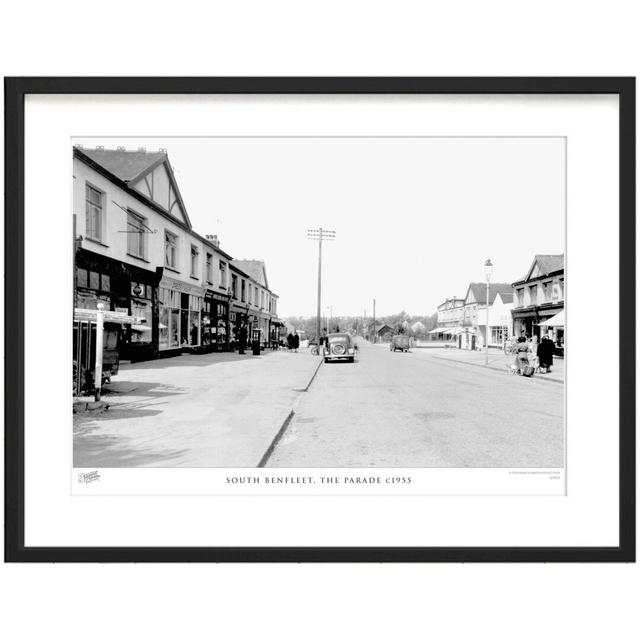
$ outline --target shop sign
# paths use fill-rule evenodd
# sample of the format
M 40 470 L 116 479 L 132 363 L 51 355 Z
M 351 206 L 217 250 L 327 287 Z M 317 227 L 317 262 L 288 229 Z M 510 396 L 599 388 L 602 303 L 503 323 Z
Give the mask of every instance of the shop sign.
M 161 280 L 159 286 L 168 289 L 184 293 L 188 293 L 193 295 L 203 297 L 203 289 L 199 287 L 164 276 Z
M 141 285 L 137 283 L 131 283 L 131 295 L 138 297 L 143 297 L 144 291 L 144 287 Z

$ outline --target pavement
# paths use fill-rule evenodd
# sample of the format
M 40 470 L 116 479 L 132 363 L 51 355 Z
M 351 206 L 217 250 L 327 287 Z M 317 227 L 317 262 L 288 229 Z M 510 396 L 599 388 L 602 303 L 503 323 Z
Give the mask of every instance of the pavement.
M 296 400 L 309 384 L 322 360 L 308 352 L 264 351 L 260 356 L 220 353 L 193 355 L 123 365 L 111 384 L 104 387 L 102 399 L 110 406 L 107 411 L 74 414 L 74 467 L 257 467 L 290 414 Z
M 267 467 L 456 467 L 556 468 L 564 465 L 564 385 L 545 382 L 542 376 L 526 378 L 509 374 L 504 366 L 481 367 L 443 357 L 449 350 L 413 349 L 407 354 L 361 342 L 356 363 L 330 363 L 322 366 L 308 392 L 300 398 L 293 417 L 267 462 Z
M 486 367 L 503 372 L 507 370 L 515 361 L 515 355 L 506 356 L 502 350 L 494 349 L 490 349 L 489 354 L 489 362 L 487 366 L 485 363 L 485 351 L 475 351 L 452 348 L 444 349 L 432 356 L 461 363 Z M 554 363 L 551 372 L 547 373 L 539 373 L 533 374 L 537 379 L 564 384 L 565 376 L 565 359 L 554 357 Z

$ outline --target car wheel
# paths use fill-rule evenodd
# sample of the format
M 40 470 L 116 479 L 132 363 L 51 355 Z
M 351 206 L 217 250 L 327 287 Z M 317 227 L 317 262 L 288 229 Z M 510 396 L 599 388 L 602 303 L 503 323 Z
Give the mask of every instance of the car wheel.
M 324 358 L 324 362 L 327 363 L 329 362 L 329 359 L 328 358 Z

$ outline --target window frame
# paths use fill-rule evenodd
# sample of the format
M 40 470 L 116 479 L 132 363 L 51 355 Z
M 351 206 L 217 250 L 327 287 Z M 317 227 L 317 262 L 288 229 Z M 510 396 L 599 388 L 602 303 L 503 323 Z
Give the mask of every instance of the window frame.
M 127 208 L 127 254 L 140 259 L 145 260 L 147 255 L 147 249 L 146 234 L 143 227 L 148 227 L 147 223 L 148 219 L 131 208 Z M 130 244 L 130 240 L 133 235 L 129 228 L 130 224 L 129 220 L 129 216 L 131 216 L 137 220 L 141 226 L 138 234 L 139 236 L 139 246 L 141 246 L 141 254 L 134 253 L 131 248 Z
M 164 244 L 164 266 L 171 269 L 178 271 L 178 262 L 179 258 L 178 249 L 178 235 L 174 233 L 169 229 L 165 228 L 164 233 L 165 233 Z M 168 246 L 167 238 L 168 236 L 172 238 L 173 242 L 171 245 L 174 249 L 173 254 L 173 264 L 169 264 L 167 257 L 167 244 Z
M 85 180 L 85 237 L 96 242 L 103 243 L 104 231 L 105 199 L 106 192 L 89 181 Z M 90 189 L 98 193 L 100 197 L 99 216 L 98 228 L 99 234 L 97 237 L 89 234 L 88 215 L 88 206 L 96 206 L 95 203 L 91 203 L 88 196 L 88 192 Z
M 199 279 L 198 272 L 200 251 L 198 245 L 190 244 L 190 277 Z

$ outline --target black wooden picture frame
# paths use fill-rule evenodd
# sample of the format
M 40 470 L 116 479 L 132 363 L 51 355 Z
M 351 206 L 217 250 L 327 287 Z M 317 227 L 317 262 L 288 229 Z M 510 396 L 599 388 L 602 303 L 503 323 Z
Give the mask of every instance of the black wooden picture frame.
M 635 291 L 635 79 L 626 77 L 466 77 L 446 78 L 413 77 L 361 78 L 339 77 L 239 77 L 235 78 L 159 77 L 33 77 L 25 78 L 5 78 L 5 522 L 5 561 L 16 562 L 635 562 L 635 329 Z M 620 238 L 619 270 L 621 298 L 619 361 L 619 412 L 619 545 L 610 547 L 173 547 L 25 547 L 24 341 L 25 261 L 24 211 L 25 139 L 25 96 L 31 94 L 360 94 L 519 94 L 523 95 L 592 94 L 616 94 L 619 99 L 619 218 Z

